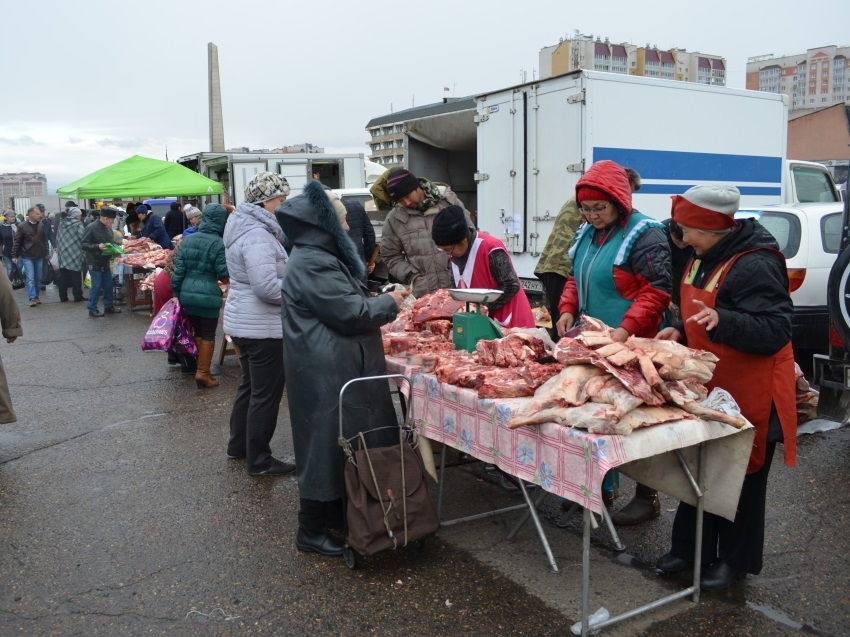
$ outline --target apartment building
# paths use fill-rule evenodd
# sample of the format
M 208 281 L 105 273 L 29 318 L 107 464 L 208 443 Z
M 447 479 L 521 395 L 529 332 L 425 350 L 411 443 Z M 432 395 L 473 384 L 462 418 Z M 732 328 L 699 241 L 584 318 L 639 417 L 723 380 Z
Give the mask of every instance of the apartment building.
M 726 81 L 726 63 L 724 57 L 697 52 L 689 52 L 683 48 L 659 49 L 657 45 L 638 46 L 630 43 L 613 43 L 606 37 L 580 34 L 577 30 L 571 38 L 561 40 L 559 44 L 542 48 L 539 54 L 540 79 L 544 79 L 580 69 L 584 69 L 699 83 L 725 87 Z
M 48 193 L 46 175 L 39 173 L 2 173 L 0 176 L 0 207 L 5 208 L 9 208 L 13 207 L 12 201 L 14 197 L 34 197 L 47 196 Z
M 404 141 L 405 122 L 415 119 L 440 116 L 449 113 L 475 108 L 474 98 L 469 97 L 461 98 L 444 98 L 442 102 L 416 107 L 377 117 L 369 121 L 365 127 L 371 138 L 367 143 L 369 147 L 370 160 L 385 166 L 387 169 L 404 166 L 405 158 L 405 145 Z
M 809 49 L 804 53 L 783 56 L 763 55 L 749 58 L 746 67 L 746 89 L 783 94 L 789 97 L 790 111 L 806 110 L 822 108 L 836 104 L 850 102 L 850 65 L 847 61 L 850 54 L 850 46 L 842 46 L 829 45 Z

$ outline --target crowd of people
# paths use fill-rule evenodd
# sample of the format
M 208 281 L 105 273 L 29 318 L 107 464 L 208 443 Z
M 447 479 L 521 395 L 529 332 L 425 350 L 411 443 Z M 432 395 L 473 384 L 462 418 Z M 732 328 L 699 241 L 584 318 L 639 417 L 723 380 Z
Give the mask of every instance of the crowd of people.
M 501 289 L 504 294 L 487 305 L 491 317 L 504 327 L 535 327 L 530 304 L 506 248 L 499 239 L 476 228 L 472 216 L 450 187 L 399 169 L 388 170 L 371 188 L 376 203 L 388 210 L 379 246 L 362 205 L 339 198 L 315 178 L 294 198 L 284 177 L 263 171 L 249 180 L 240 206 L 173 204 L 163 220 L 143 203 L 130 204 L 119 225 L 115 208 L 105 207 L 85 225 L 81 208 L 69 201 L 55 229 L 35 205 L 20 222 L 7 213 L 1 228 L 5 273 L 0 275 L 3 334 L 10 343 L 21 333 L 18 315 L 6 309 L 16 266 L 23 264 L 30 307 L 39 305 L 41 269 L 53 250 L 57 255 L 60 301 L 83 301 L 83 272 L 92 280 L 87 311 L 94 317 L 117 313 L 112 294 L 111 246 L 125 234 L 145 237 L 173 251 L 154 284 L 154 311 L 173 298 L 181 304 L 192 326 L 198 357 L 170 350 L 167 361 L 194 376 L 199 389 L 220 386 L 210 369 L 219 321 L 238 353 L 242 373 L 231 408 L 225 456 L 243 461 L 250 477 L 295 474 L 300 498 L 296 547 L 329 556 L 342 555 L 344 541 L 332 530 L 342 525 L 343 459 L 339 444 L 339 389 L 352 379 L 383 374 L 386 369 L 379 328 L 394 320 L 406 295 L 420 296 L 447 287 Z M 767 479 L 776 444 L 784 443 L 786 464 L 795 462 L 794 362 L 790 344 L 792 310 L 784 261 L 772 236 L 755 220 L 735 220 L 740 195 L 734 187 L 702 184 L 672 198 L 670 218 L 662 223 L 633 207 L 631 195 L 642 187 L 639 173 L 607 160 L 591 165 L 560 212 L 535 273 L 543 282 L 557 337 L 570 333 L 584 314 L 603 320 L 619 343 L 633 336 L 675 340 L 716 354 L 720 359 L 709 386 L 728 390 L 757 431 L 735 521 L 706 514 L 702 550 L 702 589 L 721 590 L 762 567 Z M 345 437 L 397 421 L 386 382 L 359 383 L 344 408 Z M 676 573 L 693 567 L 696 510 L 683 502 L 677 510 L 669 552 L 658 560 L 658 570 Z M 638 524 L 659 516 L 658 492 L 638 483 L 635 498 L 612 517 L 616 524 Z M 294 463 L 273 457 L 272 446 L 285 385 L 294 442 Z M 381 295 L 369 290 L 369 279 L 378 251 L 398 289 Z M 604 505 L 613 508 L 618 478 L 612 471 L 602 488 Z M 15 418 L 7 399 L 0 386 L 0 417 Z

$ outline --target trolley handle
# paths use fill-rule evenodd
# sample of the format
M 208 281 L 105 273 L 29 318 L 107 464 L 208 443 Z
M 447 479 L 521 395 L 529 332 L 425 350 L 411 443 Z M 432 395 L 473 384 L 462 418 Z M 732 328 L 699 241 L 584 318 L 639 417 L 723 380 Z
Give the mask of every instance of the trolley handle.
M 339 438 L 343 439 L 344 435 L 343 418 L 343 399 L 346 389 L 351 385 L 358 382 L 380 380 L 384 379 L 387 380 L 396 379 L 406 381 L 408 388 L 407 413 L 405 419 L 405 425 L 412 414 L 413 400 L 413 392 L 411 380 L 406 376 L 402 374 L 390 374 L 384 375 L 361 377 L 350 380 L 343 385 L 339 393 Z

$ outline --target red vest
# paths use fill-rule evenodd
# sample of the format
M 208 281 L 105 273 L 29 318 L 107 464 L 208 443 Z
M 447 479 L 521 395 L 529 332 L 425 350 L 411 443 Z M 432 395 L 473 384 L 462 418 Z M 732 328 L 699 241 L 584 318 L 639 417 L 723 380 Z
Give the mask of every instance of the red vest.
M 498 282 L 493 277 L 490 271 L 489 254 L 494 250 L 506 251 L 504 244 L 496 238 L 485 233 L 479 232 L 470 249 L 466 266 L 462 276 L 455 262 L 451 263 L 455 284 L 460 288 L 473 288 L 498 289 Z M 524 291 L 521 287 L 518 292 L 503 306 L 490 314 L 491 318 L 504 327 L 536 327 L 530 304 Z
M 689 347 L 713 352 L 719 358 L 712 379 L 706 386 L 710 389 L 717 387 L 727 390 L 737 402 L 743 414 L 755 427 L 756 432 L 747 472 L 751 474 L 759 470 L 764 464 L 771 406 L 775 405 L 784 437 L 785 463 L 789 466 L 796 466 L 796 438 L 797 430 L 796 398 L 793 350 L 790 342 L 776 353 L 770 356 L 744 353 L 723 344 L 710 341 L 705 327 L 686 320 L 700 311 L 694 301 L 702 301 L 708 308 L 714 308 L 718 291 L 737 259 L 748 252 L 742 252 L 717 267 L 712 273 L 704 289 L 697 288 L 687 282 L 693 261 L 689 265 L 681 284 L 681 311 Z

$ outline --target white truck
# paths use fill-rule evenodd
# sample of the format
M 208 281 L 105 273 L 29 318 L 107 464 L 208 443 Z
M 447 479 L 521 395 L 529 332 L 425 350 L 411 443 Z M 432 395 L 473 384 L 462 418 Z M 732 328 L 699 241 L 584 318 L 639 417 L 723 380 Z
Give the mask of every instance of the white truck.
M 367 181 L 367 164 L 363 154 L 269 153 L 202 152 L 180 157 L 177 162 L 209 178 L 222 183 L 232 202 L 237 205 L 243 201 L 245 185 L 257 173 L 266 171 L 280 174 L 286 178 L 291 188 L 291 196 L 298 195 L 315 172 L 319 171 L 322 183 L 333 189 L 350 188 L 365 188 Z
M 634 196 L 634 207 L 660 220 L 669 217 L 671 195 L 682 193 L 693 185 L 710 182 L 730 183 L 742 192 L 742 207 L 813 201 L 841 201 L 827 170 L 821 164 L 786 160 L 787 104 L 781 95 L 691 83 L 582 70 L 477 96 L 472 109 L 405 123 L 407 139 L 406 163 L 414 173 L 450 183 L 470 210 L 477 210 L 477 227 L 504 240 L 526 290 L 543 289 L 533 272 L 562 204 L 574 194 L 575 183 L 593 162 L 608 158 L 638 171 L 644 184 Z M 435 167 L 449 166 L 444 175 Z M 476 152 L 470 153 L 471 140 Z

